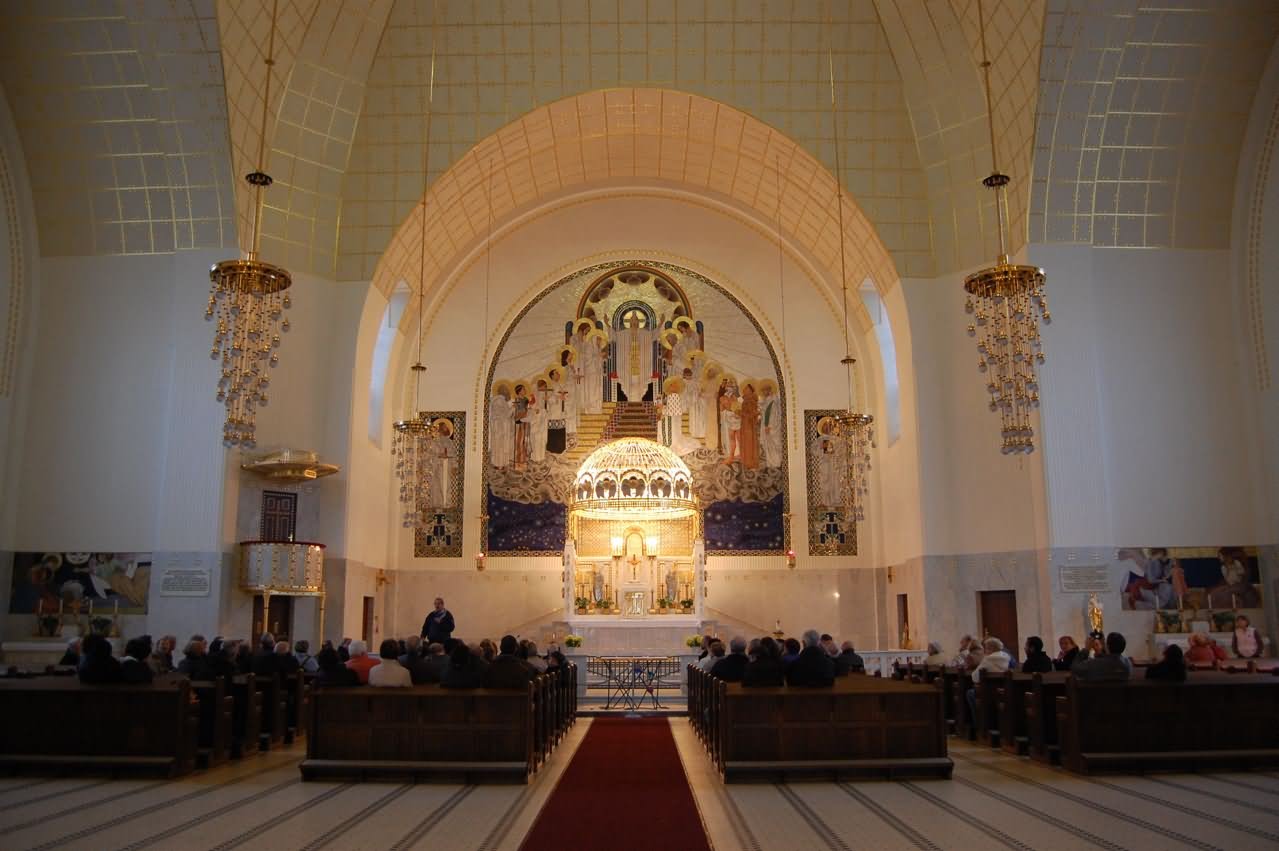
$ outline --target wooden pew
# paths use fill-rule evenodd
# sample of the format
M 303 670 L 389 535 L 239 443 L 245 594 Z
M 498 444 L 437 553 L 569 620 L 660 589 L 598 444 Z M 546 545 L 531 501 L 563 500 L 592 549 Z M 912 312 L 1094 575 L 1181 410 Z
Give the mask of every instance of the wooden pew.
M 1029 737 L 1027 729 L 1026 696 L 1031 690 L 1034 683 L 1034 675 L 1017 672 L 1007 672 L 996 675 L 1000 678 L 998 715 L 999 721 L 999 745 L 1006 752 L 1017 755 L 1027 755 L 1029 748 Z
M 980 677 L 974 684 L 974 716 L 973 723 L 978 741 L 992 747 L 999 747 L 999 719 L 998 706 L 1001 697 L 1000 692 L 1004 684 L 1003 674 L 993 675 L 987 671 L 982 671 Z
M 954 765 L 947 755 L 941 688 L 872 677 L 841 678 L 832 688 L 750 688 L 718 681 L 712 706 L 719 706 L 713 750 L 716 763 L 725 782 L 790 778 L 921 777 L 949 777 Z
M 298 735 L 304 734 L 305 730 L 310 687 L 303 672 L 299 670 L 290 675 L 282 676 L 282 688 L 286 706 L 283 738 L 285 744 L 291 744 Z
M 956 685 L 959 674 L 957 670 L 951 667 L 944 667 L 939 669 L 937 678 L 941 684 L 943 696 L 944 719 L 947 732 L 953 734 L 957 732 L 957 722 L 955 696 Z
M 525 783 L 537 767 L 534 700 L 541 686 L 531 682 L 527 690 L 444 689 L 436 685 L 421 685 L 410 688 L 321 688 L 312 695 L 306 759 L 301 764 L 302 779 L 388 777 L 456 783 L 493 782 Z
M 971 674 L 965 670 L 956 670 L 952 684 L 952 692 L 954 719 L 954 734 L 975 742 L 977 735 L 977 723 L 967 703 L 967 691 L 973 688 Z
M 198 756 L 202 767 L 213 767 L 231 758 L 235 701 L 233 696 L 227 693 L 227 681 L 221 677 L 208 681 L 191 681 L 191 689 L 199 704 L 199 727 Z
M 1056 711 L 1056 700 L 1065 693 L 1066 681 L 1071 678 L 1069 672 L 1038 673 L 1031 675 L 1031 686 L 1023 696 L 1023 711 L 1026 727 L 1028 754 L 1034 760 L 1050 764 L 1059 762 L 1059 742 Z
M 281 675 L 255 675 L 254 684 L 260 697 L 259 745 L 261 750 L 269 750 L 271 746 L 282 742 L 285 736 L 287 712 L 287 698 Z
M 1185 684 L 1140 680 L 1118 683 L 1083 683 L 1072 677 L 1066 683 L 1066 694 L 1056 700 L 1062 766 L 1073 772 L 1222 769 L 1235 770 L 1279 767 L 1279 682 L 1268 676 L 1207 672 L 1190 674 Z
M 113 773 L 156 773 L 171 777 L 189 773 L 194 767 L 199 735 L 199 702 L 185 677 L 143 685 L 83 685 L 75 678 L 45 677 L 32 679 L 0 681 L 0 767 L 57 772 L 107 770 Z
M 262 697 L 257 687 L 255 674 L 233 676 L 228 681 L 228 691 L 234 700 L 234 710 L 232 728 L 232 757 L 237 758 L 256 753 L 260 750 L 260 734 L 262 719 Z

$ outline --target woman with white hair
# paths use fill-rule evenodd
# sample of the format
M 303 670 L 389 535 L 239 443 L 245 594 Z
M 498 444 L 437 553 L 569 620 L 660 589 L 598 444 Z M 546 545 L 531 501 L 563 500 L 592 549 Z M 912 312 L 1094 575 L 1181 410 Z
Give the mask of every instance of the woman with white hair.
M 933 641 L 928 643 L 927 648 L 929 656 L 925 659 L 925 665 L 939 666 L 945 666 L 949 660 L 944 653 L 941 646 L 938 642 Z
M 1011 657 L 1004 649 L 1004 645 L 1000 639 L 993 637 L 988 637 L 982 643 L 983 657 L 972 673 L 972 678 L 975 683 L 980 680 L 983 671 L 989 671 L 993 673 L 1001 673 L 1009 670 L 1011 663 Z
M 378 660 L 369 656 L 366 642 L 358 639 L 351 642 L 349 649 L 350 659 L 346 662 L 346 667 L 355 672 L 361 684 L 367 685 L 370 670 L 378 664 Z

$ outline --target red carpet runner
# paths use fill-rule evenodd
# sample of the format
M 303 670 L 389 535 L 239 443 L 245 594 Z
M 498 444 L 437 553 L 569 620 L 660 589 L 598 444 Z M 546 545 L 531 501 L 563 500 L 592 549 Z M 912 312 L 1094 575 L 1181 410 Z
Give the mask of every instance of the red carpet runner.
M 521 851 L 587 851 L 594 849 L 649 851 L 659 847 L 666 851 L 711 851 L 667 721 L 663 718 L 596 718 L 521 846 Z

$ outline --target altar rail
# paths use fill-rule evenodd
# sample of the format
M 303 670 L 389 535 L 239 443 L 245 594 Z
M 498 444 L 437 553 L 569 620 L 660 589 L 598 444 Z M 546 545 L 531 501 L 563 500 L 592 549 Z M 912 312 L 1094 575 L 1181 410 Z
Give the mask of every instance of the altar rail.
M 941 688 L 876 677 L 854 676 L 838 678 L 834 686 L 825 688 L 748 688 L 736 683 L 725 683 L 691 665 L 687 667 L 690 720 L 725 782 L 810 777 L 949 777 L 954 767 L 947 750 Z

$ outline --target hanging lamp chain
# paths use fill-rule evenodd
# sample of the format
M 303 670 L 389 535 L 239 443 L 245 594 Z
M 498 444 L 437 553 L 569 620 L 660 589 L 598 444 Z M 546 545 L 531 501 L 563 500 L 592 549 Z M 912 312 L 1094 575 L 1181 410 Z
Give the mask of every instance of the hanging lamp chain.
M 431 32 L 431 45 L 422 164 L 423 172 L 423 185 L 420 218 L 420 239 L 417 318 L 416 360 L 410 368 L 416 375 L 413 391 L 413 402 L 409 415 L 410 419 L 418 415 L 421 381 L 426 368 L 422 361 L 425 291 L 425 263 L 427 220 L 427 195 L 429 187 L 429 165 L 431 133 L 433 117 L 433 94 L 437 55 L 437 39 L 436 14 L 438 10 L 438 0 L 432 3 Z
M 265 171 L 266 139 L 269 114 L 272 72 L 274 64 L 274 43 L 277 27 L 278 5 L 279 0 L 273 0 L 271 20 L 267 50 L 264 58 L 265 72 L 262 112 L 256 166 L 255 170 L 246 176 L 246 181 L 255 188 L 252 237 L 249 260 L 257 260 L 260 248 L 260 231 L 265 189 L 272 184 L 273 180 Z

